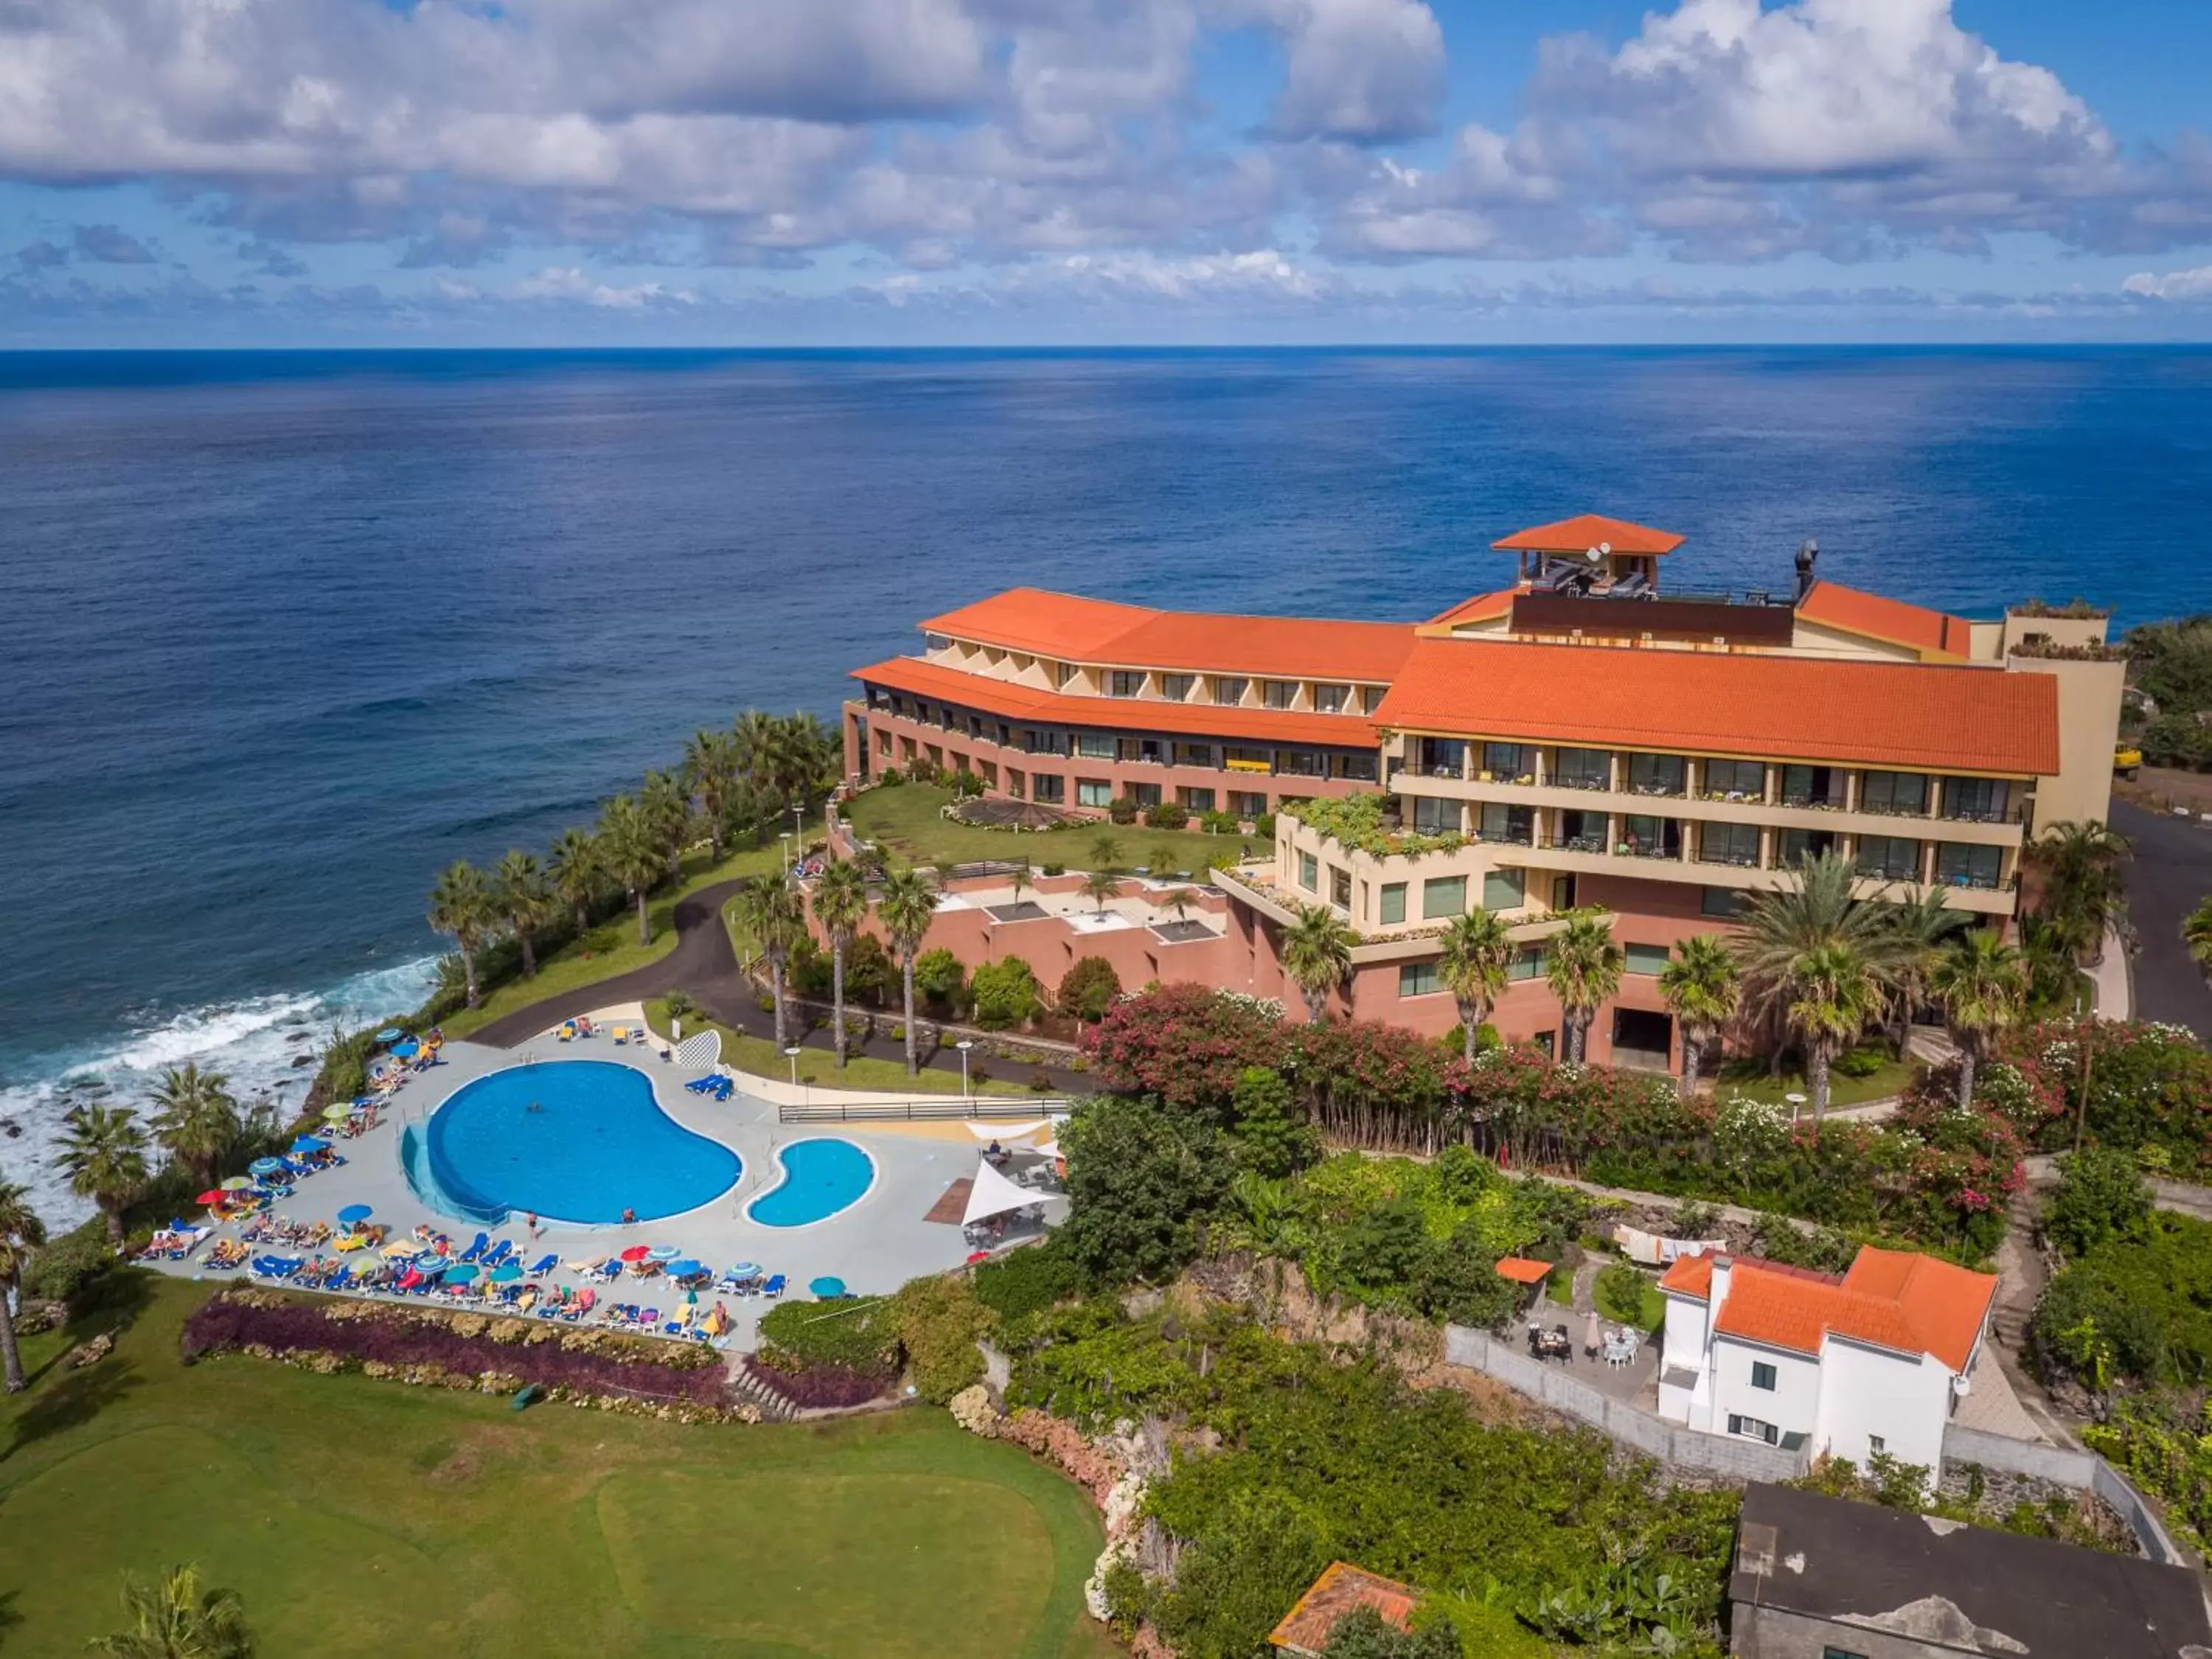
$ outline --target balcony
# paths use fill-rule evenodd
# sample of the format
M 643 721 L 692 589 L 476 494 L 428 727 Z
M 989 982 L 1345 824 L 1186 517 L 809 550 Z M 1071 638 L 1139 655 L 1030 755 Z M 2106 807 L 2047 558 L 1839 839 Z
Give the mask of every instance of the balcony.
M 1846 810 L 1846 799 L 1842 796 L 1829 794 L 1818 794 L 1808 792 L 1784 792 L 1778 803 L 1785 807 L 1822 811 L 1839 811 Z
M 1591 792 L 1602 792 L 1611 789 L 1611 781 L 1609 776 L 1570 775 L 1555 773 L 1548 781 L 1556 787 Z
M 1485 827 L 1478 824 L 1473 838 L 1480 842 L 1490 844 L 1531 847 L 1536 844 L 1533 830 L 1528 826 Z
M 1544 849 L 1604 855 L 1609 852 L 1607 836 L 1604 830 L 1587 830 L 1578 834 L 1566 835 L 1547 832 L 1537 837 L 1532 845 Z
M 1707 849 L 1701 848 L 1694 861 L 1705 865 L 1750 869 L 1761 867 L 1759 854 L 1755 851 L 1747 852 L 1720 848 Z
M 1417 775 L 1440 779 L 1463 780 L 1466 775 L 1464 764 L 1445 763 L 1437 763 L 1412 769 Z
M 1992 806 L 1953 805 L 1945 805 L 1937 815 L 1944 821 L 1990 824 L 2019 823 L 2022 819 L 2022 809 L 2017 805 Z

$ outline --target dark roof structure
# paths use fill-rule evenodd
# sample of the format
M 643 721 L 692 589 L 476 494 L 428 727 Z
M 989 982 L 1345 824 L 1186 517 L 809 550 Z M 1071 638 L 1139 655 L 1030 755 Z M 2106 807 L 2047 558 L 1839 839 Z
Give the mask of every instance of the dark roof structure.
M 1729 1595 L 1741 1621 L 1747 1606 L 1770 1607 L 1960 1654 L 2031 1654 L 2033 1659 L 2212 1659 L 2212 1628 L 2198 1575 L 2189 1570 L 1771 1485 L 1753 1483 L 1745 1492 Z

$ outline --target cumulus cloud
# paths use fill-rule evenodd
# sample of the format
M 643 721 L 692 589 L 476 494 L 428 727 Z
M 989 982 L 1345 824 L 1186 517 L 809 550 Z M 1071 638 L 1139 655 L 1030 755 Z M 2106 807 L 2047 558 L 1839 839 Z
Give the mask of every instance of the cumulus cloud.
M 1291 139 L 1322 138 L 1364 144 L 1404 140 L 1431 131 L 1443 91 L 1446 55 L 1443 33 L 1430 7 L 1418 0 L 1290 0 L 1271 20 L 1288 40 L 1287 76 L 1269 124 L 1273 135 Z
M 77 258 L 89 263 L 118 264 L 149 264 L 155 262 L 156 253 L 145 243 L 110 223 L 76 226 L 72 237 L 72 247 Z
M 16 259 L 24 270 L 39 270 L 57 268 L 67 264 L 70 257 L 69 249 L 51 240 L 42 240 L 23 246 L 17 252 Z
M 2212 264 L 2160 274 L 2143 271 L 2129 276 L 2122 284 L 2122 292 L 2135 297 L 2177 301 L 2212 301 Z
M 686 307 L 696 304 L 697 295 L 687 290 L 669 289 L 656 282 L 623 287 L 599 283 L 587 276 L 580 267 L 549 267 L 514 285 L 512 293 L 517 299 L 579 301 L 598 308 L 618 311 L 635 311 L 671 307 Z M 444 289 L 449 295 L 466 288 L 465 284 L 453 284 Z

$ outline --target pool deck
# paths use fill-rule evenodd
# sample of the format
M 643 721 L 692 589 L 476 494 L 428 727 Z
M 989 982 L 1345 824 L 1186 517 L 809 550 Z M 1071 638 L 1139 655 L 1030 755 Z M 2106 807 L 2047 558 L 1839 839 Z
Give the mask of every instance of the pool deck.
M 830 1274 L 857 1293 L 890 1292 L 913 1278 L 959 1266 L 971 1252 L 959 1227 L 923 1219 L 954 1181 L 974 1176 L 980 1155 L 977 1141 L 959 1124 L 930 1125 L 927 1134 L 889 1126 L 781 1126 L 771 1101 L 742 1091 L 722 1103 L 682 1087 L 705 1073 L 659 1059 L 656 1046 L 617 1046 L 605 1036 L 562 1042 L 550 1035 L 511 1050 L 449 1041 L 438 1066 L 412 1075 L 381 1111 L 377 1127 L 358 1139 L 332 1142 L 347 1164 L 305 1178 L 274 1212 L 298 1222 L 330 1221 L 342 1206 L 365 1202 L 397 1238 L 425 1221 L 466 1242 L 477 1226 L 435 1213 L 416 1197 L 402 1169 L 398 1146 L 404 1125 L 420 1125 L 461 1085 L 495 1071 L 533 1062 L 587 1059 L 626 1063 L 650 1079 L 660 1109 L 681 1126 L 735 1150 L 744 1165 L 736 1188 L 698 1210 L 657 1222 L 592 1228 L 546 1223 L 533 1247 L 520 1214 L 494 1236 L 510 1238 L 528 1261 L 551 1250 L 566 1261 L 612 1254 L 634 1244 L 674 1245 L 720 1272 L 743 1260 L 789 1278 L 787 1298 L 805 1299 L 807 1282 Z M 845 1139 L 863 1148 L 876 1164 L 876 1182 L 856 1204 L 820 1222 L 798 1227 L 764 1227 L 745 1218 L 745 1206 L 783 1178 L 775 1151 L 798 1139 Z M 720 1297 L 702 1291 L 702 1306 L 723 1299 L 734 1322 L 728 1347 L 753 1348 L 757 1318 L 772 1304 L 760 1298 Z M 246 1279 L 246 1273 L 206 1273 L 200 1264 L 212 1239 L 186 1261 L 149 1264 L 186 1278 Z M 623 1284 L 619 1299 L 657 1304 L 665 1316 L 682 1293 Z M 1042 1193 L 1048 1222 L 1065 1217 L 1066 1200 Z M 574 1285 L 574 1276 L 559 1272 L 547 1282 Z M 216 1237 L 236 1237 L 240 1224 L 231 1224 Z M 746 1090 L 761 1081 L 738 1076 Z

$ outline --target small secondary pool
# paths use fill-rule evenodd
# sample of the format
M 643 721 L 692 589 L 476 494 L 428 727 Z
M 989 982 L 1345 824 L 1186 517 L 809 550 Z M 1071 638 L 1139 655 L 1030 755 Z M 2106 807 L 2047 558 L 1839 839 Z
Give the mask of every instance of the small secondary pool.
M 875 1180 L 875 1166 L 870 1156 L 855 1144 L 839 1138 L 803 1139 L 781 1147 L 776 1155 L 785 1176 L 778 1185 L 753 1200 L 745 1212 L 751 1220 L 765 1226 L 797 1227 L 823 1220 L 851 1206 L 867 1193 Z
M 417 1191 L 426 1202 L 474 1218 L 501 1210 L 577 1224 L 618 1223 L 627 1208 L 646 1222 L 693 1210 L 732 1189 L 743 1171 L 736 1152 L 679 1126 L 659 1109 L 648 1079 L 630 1066 L 608 1061 L 558 1060 L 505 1069 L 464 1085 L 429 1117 L 424 1139 L 432 1192 Z

